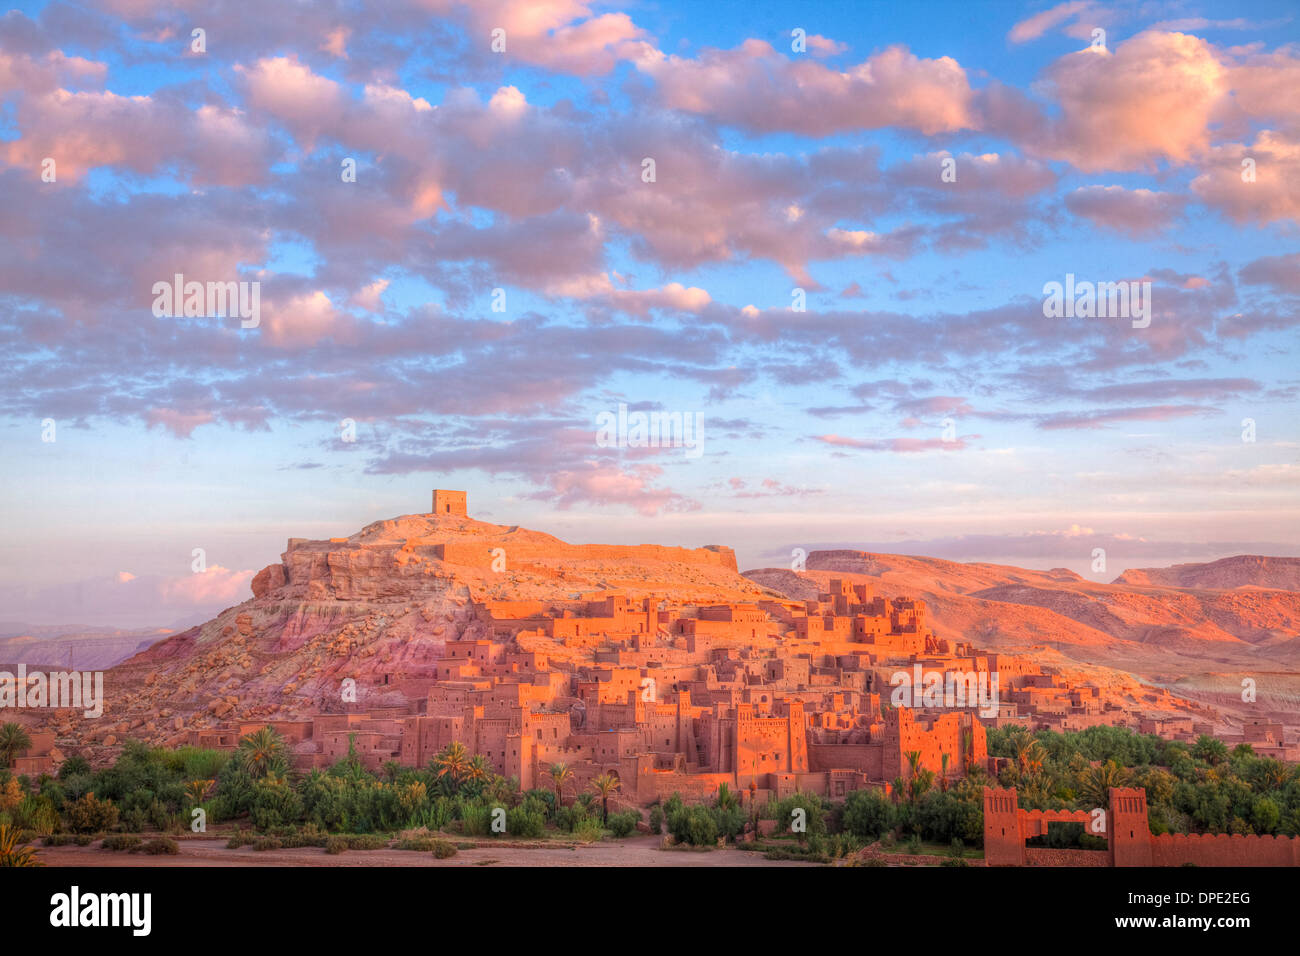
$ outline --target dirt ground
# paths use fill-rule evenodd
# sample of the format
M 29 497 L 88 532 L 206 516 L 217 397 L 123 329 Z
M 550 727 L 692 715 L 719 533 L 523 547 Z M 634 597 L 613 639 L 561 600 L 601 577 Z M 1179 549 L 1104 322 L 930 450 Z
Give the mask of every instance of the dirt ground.
M 761 853 L 724 848 L 706 851 L 660 850 L 660 837 L 650 836 L 582 845 L 532 848 L 485 846 L 460 851 L 450 859 L 436 860 L 432 853 L 394 850 L 350 851 L 331 856 L 319 847 L 258 851 L 246 846 L 232 851 L 225 848 L 226 839 L 182 839 L 178 856 L 135 854 L 102 850 L 97 842 L 88 846 L 38 847 L 40 860 L 50 867 L 87 867 L 110 866 L 177 867 L 265 866 L 394 867 L 536 866 L 542 867 L 589 866 L 668 867 L 695 866 L 809 866 L 813 864 L 790 861 L 767 861 Z

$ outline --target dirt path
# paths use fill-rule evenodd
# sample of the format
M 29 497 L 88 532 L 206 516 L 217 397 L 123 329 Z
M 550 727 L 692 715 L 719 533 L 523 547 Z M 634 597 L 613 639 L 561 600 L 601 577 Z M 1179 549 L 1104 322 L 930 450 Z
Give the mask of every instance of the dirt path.
M 553 867 L 576 866 L 634 866 L 638 867 L 723 866 L 810 866 L 799 862 L 765 860 L 761 853 L 724 848 L 707 851 L 660 851 L 658 837 L 645 837 L 583 845 L 533 848 L 485 846 L 461 851 L 449 859 L 436 860 L 431 853 L 393 850 L 351 851 L 331 856 L 318 847 L 259 851 L 246 847 L 231 851 L 225 848 L 225 839 L 180 839 L 180 853 L 175 856 L 153 856 L 101 850 L 98 844 L 87 846 L 39 847 L 39 858 L 49 867 L 143 866 L 148 867 L 301 866 L 360 867 L 455 867 L 495 865 Z

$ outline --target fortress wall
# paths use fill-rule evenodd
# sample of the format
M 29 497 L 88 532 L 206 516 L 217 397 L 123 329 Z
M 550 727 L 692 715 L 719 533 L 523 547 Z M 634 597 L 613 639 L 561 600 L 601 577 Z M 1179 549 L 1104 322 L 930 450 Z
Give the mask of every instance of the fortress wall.
M 658 562 L 717 567 L 737 572 L 738 568 L 734 552 L 731 548 L 719 546 L 691 549 L 673 546 L 647 545 L 624 546 L 612 545 L 570 545 L 559 543 L 539 544 L 501 540 L 489 540 L 482 542 L 445 542 L 433 545 L 434 556 L 446 562 L 475 567 L 490 567 L 492 563 L 491 550 L 499 547 L 504 549 L 508 569 L 514 562 L 601 560 L 635 563 Z
M 810 743 L 808 747 L 809 769 L 815 772 L 828 772 L 834 770 L 850 770 L 865 774 L 869 780 L 882 780 L 881 768 L 882 746 L 878 744 L 822 744 Z
M 1164 834 L 1151 837 L 1154 866 L 1179 866 L 1189 862 L 1201 866 L 1300 866 L 1300 838 L 1251 835 L 1205 834 Z

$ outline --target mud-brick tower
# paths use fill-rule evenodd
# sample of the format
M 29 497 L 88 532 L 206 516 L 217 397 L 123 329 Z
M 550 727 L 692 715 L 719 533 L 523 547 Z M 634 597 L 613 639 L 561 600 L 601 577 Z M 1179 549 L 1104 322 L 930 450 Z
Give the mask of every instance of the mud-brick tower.
M 990 788 L 984 789 L 984 852 L 986 864 L 990 866 L 1008 865 L 1020 866 L 1025 864 L 1024 839 L 1021 834 L 1016 790 L 1012 789 Z
M 467 516 L 467 492 L 462 490 L 451 490 L 435 489 L 433 492 L 432 513 L 440 515 L 452 515 Z
M 1110 843 L 1114 866 L 1153 866 L 1153 859 L 1145 788 L 1110 788 Z

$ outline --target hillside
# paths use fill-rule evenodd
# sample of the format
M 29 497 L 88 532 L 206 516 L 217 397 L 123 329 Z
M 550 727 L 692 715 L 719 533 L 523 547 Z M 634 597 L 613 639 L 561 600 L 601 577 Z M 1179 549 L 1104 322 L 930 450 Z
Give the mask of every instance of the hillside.
M 1112 583 L 1136 587 L 1166 587 L 1216 589 L 1255 588 L 1300 591 L 1300 558 L 1251 555 L 1237 555 L 1212 562 L 1180 564 L 1165 568 L 1128 569 Z

